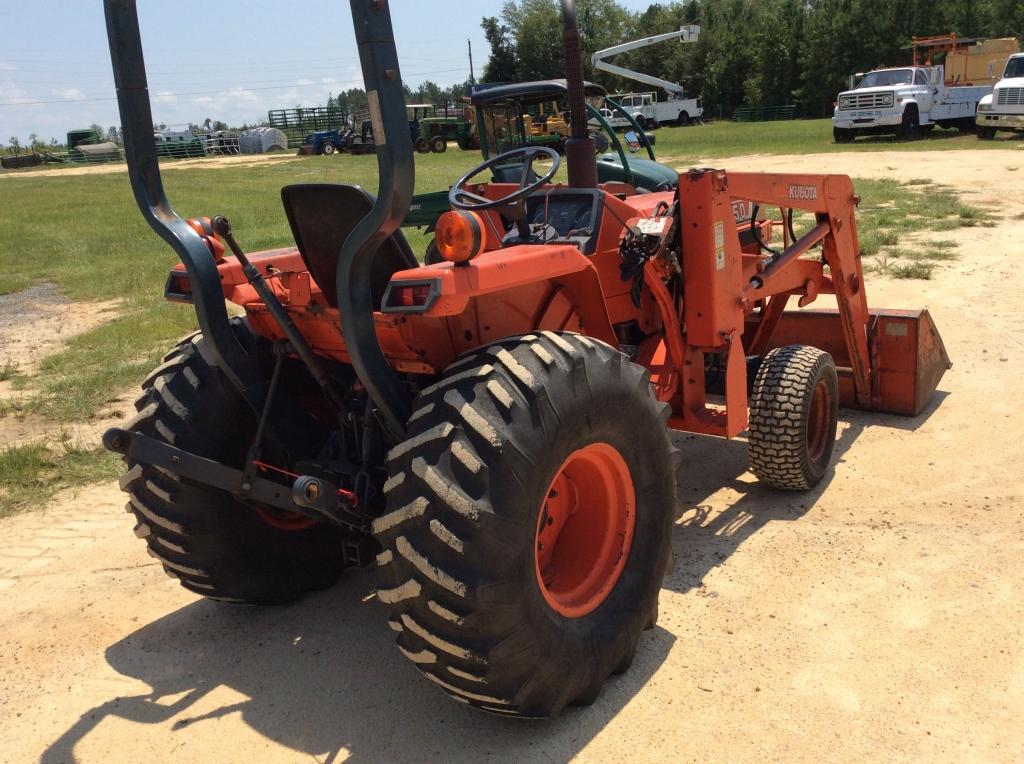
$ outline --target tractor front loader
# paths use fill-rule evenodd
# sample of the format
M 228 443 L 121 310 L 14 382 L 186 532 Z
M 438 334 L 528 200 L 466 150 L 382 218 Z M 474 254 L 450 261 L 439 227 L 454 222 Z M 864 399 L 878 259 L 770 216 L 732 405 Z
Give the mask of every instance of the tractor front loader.
M 927 403 L 949 361 L 928 312 L 870 310 L 858 250 L 853 186 L 845 176 L 766 175 L 705 170 L 683 173 L 674 189 L 654 193 L 623 182 L 598 183 L 594 143 L 589 134 L 574 2 L 561 0 L 572 132 L 565 147 L 569 184 L 554 183 L 562 158 L 550 148 L 526 147 L 494 156 L 454 183 L 435 238 L 441 262 L 421 266 L 399 230 L 412 201 L 414 158 L 388 4 L 383 0 L 350 0 L 373 129 L 381 184 L 375 197 L 353 185 L 298 184 L 280 192 L 295 244 L 247 255 L 224 217 L 180 219 L 161 185 L 135 0 L 104 0 L 132 190 L 144 217 L 182 259 L 165 284 L 167 299 L 194 306 L 200 331 L 176 345 L 144 382 L 134 419 L 104 434 L 105 445 L 125 458 L 124 488 L 139 536 L 172 577 L 204 597 L 238 603 L 279 603 L 331 584 L 346 566 L 374 566 L 400 651 L 454 699 L 498 714 L 543 717 L 594 699 L 609 676 L 628 669 L 642 631 L 655 623 L 660 585 L 669 565 L 677 464 L 670 429 L 732 437 L 748 429 L 752 470 L 772 487 L 802 491 L 819 483 L 829 468 L 839 405 L 915 416 Z M 801 309 L 821 295 L 835 295 L 833 311 L 786 310 L 795 299 Z M 813 217 L 813 225 L 797 236 L 792 211 Z M 243 308 L 245 318 L 229 319 L 226 300 Z M 778 221 L 758 214 L 768 208 L 782 210 Z

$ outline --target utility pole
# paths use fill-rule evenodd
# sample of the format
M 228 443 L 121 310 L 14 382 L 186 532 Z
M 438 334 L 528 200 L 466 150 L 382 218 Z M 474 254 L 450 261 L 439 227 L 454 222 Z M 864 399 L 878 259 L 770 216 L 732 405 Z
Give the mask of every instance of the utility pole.
M 475 78 L 473 65 L 472 50 L 472 45 L 471 40 L 467 40 L 468 48 L 469 59 L 470 73 L 470 84 L 475 84 Z

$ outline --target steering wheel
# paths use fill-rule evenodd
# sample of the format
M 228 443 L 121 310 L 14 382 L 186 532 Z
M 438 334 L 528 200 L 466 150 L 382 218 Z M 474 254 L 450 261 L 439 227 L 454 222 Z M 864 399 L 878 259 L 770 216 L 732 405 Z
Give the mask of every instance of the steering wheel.
M 561 161 L 559 154 L 553 149 L 546 147 L 524 147 L 500 154 L 476 166 L 452 186 L 448 197 L 450 205 L 455 209 L 477 211 L 506 206 L 524 198 L 550 181 L 559 169 Z M 473 193 L 463 188 L 476 176 L 519 157 L 523 158 L 523 169 L 519 184 L 519 189 L 497 200 L 491 200 Z M 541 156 L 551 160 L 553 165 L 543 176 L 533 183 L 528 183 L 533 164 Z

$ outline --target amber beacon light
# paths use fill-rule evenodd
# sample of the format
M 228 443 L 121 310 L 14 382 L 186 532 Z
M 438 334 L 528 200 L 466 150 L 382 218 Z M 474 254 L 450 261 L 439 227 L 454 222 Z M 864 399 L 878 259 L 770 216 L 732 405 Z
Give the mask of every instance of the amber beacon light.
M 483 227 L 481 219 L 477 213 L 466 210 L 453 210 L 443 214 L 436 225 L 435 240 L 438 253 L 444 260 L 457 264 L 466 264 L 483 252 Z

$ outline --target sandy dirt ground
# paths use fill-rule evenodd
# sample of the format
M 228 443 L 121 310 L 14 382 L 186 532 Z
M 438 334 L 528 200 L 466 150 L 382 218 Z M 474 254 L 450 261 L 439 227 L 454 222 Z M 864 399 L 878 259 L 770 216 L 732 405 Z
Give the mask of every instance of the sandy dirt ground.
M 213 157 L 161 161 L 160 171 L 199 168 L 240 167 L 252 167 L 289 161 L 296 157 L 294 149 L 281 152 L 274 152 L 269 154 Z M 34 169 L 0 173 L 0 179 L 8 178 L 13 179 L 22 178 L 127 173 L 127 165 L 121 162 L 114 162 L 105 164 L 56 166 L 51 169 Z
M 12 362 L 18 374 L 30 377 L 37 370 L 42 359 L 63 349 L 69 339 L 92 329 L 116 317 L 120 304 L 117 300 L 83 303 L 70 302 L 55 285 L 42 283 L 14 294 L 0 295 L 0 369 Z M 57 433 L 53 422 L 32 414 L 0 416 L 0 448 L 19 445 L 58 435 L 73 442 L 94 442 L 104 429 L 129 409 L 131 395 L 124 395 L 114 401 L 92 422 L 66 424 Z M 12 380 L 0 381 L 0 402 L 17 402 L 32 395 L 31 388 L 18 389 Z
M 596 704 L 541 724 L 488 717 L 449 700 L 421 677 L 394 648 L 369 574 L 353 572 L 332 589 L 282 609 L 232 609 L 201 600 L 169 581 L 135 538 L 116 485 L 92 488 L 0 523 L 0 761 L 322 761 L 581 760 L 1024 761 L 1024 476 L 1019 465 L 1024 419 L 1017 393 L 1024 368 L 1024 324 L 1015 275 L 1024 256 L 1022 183 L 1024 152 L 1003 152 L 756 157 L 728 162 L 737 169 L 823 170 L 906 179 L 925 176 L 966 189 L 972 202 L 990 204 L 1003 218 L 996 227 L 960 230 L 961 258 L 937 269 L 932 281 L 869 281 L 869 297 L 876 307 L 930 307 L 954 362 L 928 411 L 913 419 L 843 412 L 834 470 L 819 489 L 804 495 L 779 494 L 760 487 L 746 470 L 745 444 L 683 435 L 682 516 L 672 533 L 677 562 L 662 591 L 660 624 L 644 634 L 633 669 L 609 682 Z

